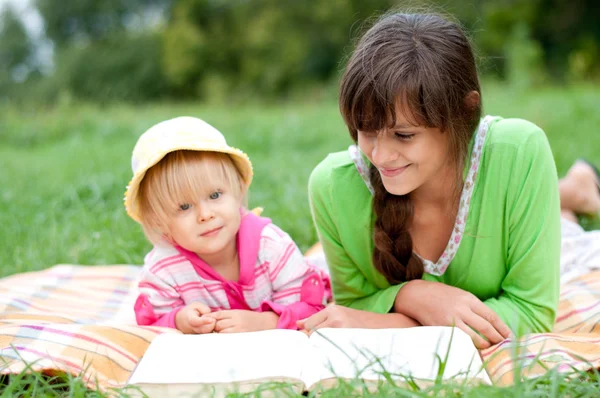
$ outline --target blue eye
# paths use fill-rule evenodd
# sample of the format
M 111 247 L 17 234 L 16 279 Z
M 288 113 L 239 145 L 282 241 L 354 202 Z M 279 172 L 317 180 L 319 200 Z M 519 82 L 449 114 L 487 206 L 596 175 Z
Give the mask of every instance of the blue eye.
M 179 204 L 179 208 L 181 211 L 185 211 L 190 209 L 191 207 L 191 205 L 187 203 L 185 203 L 180 205 Z
M 218 192 L 213 192 L 209 197 L 210 199 L 215 200 L 219 198 L 222 194 L 223 193 L 216 191 Z

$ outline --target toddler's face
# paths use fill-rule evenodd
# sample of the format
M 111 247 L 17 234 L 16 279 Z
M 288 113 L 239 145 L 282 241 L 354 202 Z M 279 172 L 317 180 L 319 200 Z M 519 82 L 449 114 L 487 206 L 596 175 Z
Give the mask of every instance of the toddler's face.
M 230 257 L 236 251 L 236 238 L 241 222 L 241 213 L 242 199 L 236 197 L 227 187 L 220 187 L 191 203 L 186 202 L 180 203 L 178 208 L 173 210 L 168 227 L 168 234 L 175 243 L 187 250 L 194 252 L 209 265 L 216 260 L 221 261 Z

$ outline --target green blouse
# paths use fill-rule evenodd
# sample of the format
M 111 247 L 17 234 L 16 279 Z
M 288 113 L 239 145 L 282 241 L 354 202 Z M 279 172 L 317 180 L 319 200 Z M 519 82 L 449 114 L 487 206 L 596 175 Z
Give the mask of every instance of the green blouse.
M 560 231 L 560 210 L 556 167 L 545 133 L 534 124 L 520 119 L 504 119 L 497 117 L 492 119 L 483 146 L 463 236 L 455 256 L 443 274 L 439 276 L 425 273 L 422 279 L 441 282 L 471 292 L 497 313 L 504 322 L 517 334 L 550 331 L 554 323 L 559 297 Z M 309 195 L 312 215 L 330 270 L 335 301 L 343 306 L 380 313 L 387 313 L 392 309 L 396 295 L 403 284 L 391 286 L 372 264 L 374 214 L 372 210 L 372 196 L 357 170 L 347 151 L 329 154 L 312 172 L 309 182 Z

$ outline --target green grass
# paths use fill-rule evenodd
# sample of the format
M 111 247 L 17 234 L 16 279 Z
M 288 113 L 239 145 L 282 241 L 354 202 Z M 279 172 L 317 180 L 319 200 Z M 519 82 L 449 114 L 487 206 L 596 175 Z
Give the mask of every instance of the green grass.
M 141 263 L 145 252 L 150 248 L 137 224 L 126 215 L 123 205 L 125 187 L 131 177 L 130 155 L 138 135 L 156 122 L 179 115 L 191 115 L 203 118 L 225 133 L 230 144 L 246 151 L 254 163 L 255 177 L 250 194 L 250 206 L 264 206 L 266 215 L 292 235 L 305 250 L 315 239 L 307 201 L 306 184 L 310 171 L 327 152 L 342 148 L 350 142 L 336 113 L 335 103 L 316 105 L 291 105 L 280 107 L 215 108 L 198 105 L 156 105 L 136 108 L 122 106 L 105 109 L 82 106 L 72 109 L 58 109 L 42 113 L 8 110 L 1 117 L 0 143 L 0 221 L 3 226 L 0 237 L 4 251 L 0 252 L 1 275 L 45 268 L 56 263 L 108 264 L 113 263 Z
M 127 217 L 122 204 L 123 193 L 130 178 L 130 154 L 138 135 L 158 121 L 181 115 L 197 116 L 214 125 L 226 135 L 229 143 L 247 152 L 254 164 L 255 177 L 250 194 L 250 206 L 264 206 L 266 215 L 293 237 L 302 249 L 307 249 L 316 239 L 307 202 L 306 185 L 311 169 L 329 152 L 345 149 L 351 143 L 334 101 L 317 101 L 313 103 L 291 103 L 280 105 L 209 106 L 200 104 L 157 104 L 140 106 L 118 105 L 102 108 L 89 105 L 61 106 L 46 111 L 6 106 L 0 108 L 0 187 L 0 276 L 46 268 L 58 263 L 94 264 L 141 263 L 144 255 L 150 247 L 137 224 Z M 600 99 L 598 87 L 545 88 L 523 92 L 509 90 L 490 82 L 484 86 L 484 104 L 486 113 L 512 117 L 523 117 L 535 122 L 545 130 L 552 146 L 560 176 L 576 158 L 583 157 L 600 164 L 600 114 L 597 110 Z M 517 385 L 512 390 L 487 387 L 460 389 L 459 395 L 480 396 L 508 395 L 543 396 L 561 394 L 584 396 L 600 386 L 597 374 L 575 384 L 565 382 L 561 375 L 551 375 L 540 380 Z M 61 390 L 48 385 L 48 378 L 21 375 L 3 378 L 0 383 L 0 393 L 9 396 L 15 387 L 27 397 L 25 386 L 46 385 L 48 391 Z M 76 386 L 65 390 L 80 391 Z
M 453 397 L 483 397 L 487 398 L 522 397 L 597 397 L 600 390 L 600 374 L 596 371 L 590 372 L 574 371 L 569 377 L 554 371 L 549 371 L 545 376 L 536 379 L 520 381 L 509 387 L 499 387 L 483 384 L 479 385 L 467 384 L 462 381 L 454 380 L 443 382 L 439 381 L 430 386 L 420 388 L 404 379 L 392 380 L 380 384 L 375 392 L 372 387 L 358 380 L 342 381 L 334 388 L 322 391 L 320 396 L 325 398 L 352 397 L 434 397 L 442 396 Z M 115 396 L 127 397 L 126 393 L 116 390 L 110 395 L 87 389 L 78 378 L 66 375 L 49 377 L 34 373 L 30 374 L 23 373 L 18 375 L 0 376 L 0 398 L 17 396 L 25 398 L 34 397 L 56 397 L 89 398 Z M 299 397 L 288 385 L 281 383 L 266 383 L 252 394 L 241 394 L 231 393 L 229 397 L 258 397 L 271 393 L 266 396 Z M 309 396 L 317 396 L 312 392 Z M 382 376 L 392 376 L 386 373 Z

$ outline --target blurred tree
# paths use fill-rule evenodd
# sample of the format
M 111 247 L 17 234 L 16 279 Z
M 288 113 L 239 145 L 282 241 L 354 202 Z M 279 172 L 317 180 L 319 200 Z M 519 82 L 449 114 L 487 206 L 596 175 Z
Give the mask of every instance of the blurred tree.
M 5 101 L 13 98 L 18 89 L 22 83 L 34 69 L 32 66 L 32 61 L 33 45 L 20 18 L 8 5 L 1 9 L 0 18 L 0 101 Z
M 510 35 L 506 40 L 504 53 L 506 58 L 507 80 L 509 84 L 515 88 L 523 90 L 531 89 L 546 83 L 547 79 L 547 74 L 543 64 L 543 52 L 539 43 L 531 38 L 530 29 L 526 23 L 519 23 L 514 25 Z
M 47 36 L 59 47 L 75 42 L 84 41 L 92 41 L 138 26 L 143 27 L 145 20 L 145 13 L 151 12 L 165 12 L 171 6 L 171 0 L 104 0 L 100 1 L 92 0 L 34 0 L 37 7 L 43 18 Z
M 70 93 L 77 98 L 100 102 L 117 101 L 139 101 L 164 97 L 167 92 L 166 81 L 160 67 L 161 47 L 159 35 L 150 32 L 144 33 L 112 36 L 92 42 L 88 46 L 74 47 L 62 52 L 58 60 L 58 68 L 60 72 L 57 77 L 61 79 L 61 85 L 69 88 Z
M 305 92 L 334 80 L 343 68 L 346 57 L 364 29 L 370 26 L 368 21 L 392 7 L 399 9 L 437 11 L 454 15 L 471 33 L 485 74 L 492 73 L 522 87 L 539 84 L 550 78 L 600 79 L 600 3 L 594 0 L 413 0 L 392 0 L 33 0 L 43 18 L 47 36 L 53 41 L 56 71 L 42 92 L 52 93 L 51 86 L 80 98 L 107 100 L 112 99 L 142 100 L 165 96 L 227 100 L 234 98 L 249 99 L 259 96 L 283 97 L 294 91 Z M 20 76 L 31 57 L 31 46 L 19 21 L 7 14 L 8 31 L 1 33 L 15 38 L 0 41 L 0 66 L 12 64 L 0 70 L 0 74 Z
M 33 0 L 43 18 L 47 37 L 54 43 L 54 60 L 55 68 L 50 84 L 43 88 L 44 96 L 52 99 L 50 87 L 55 86 L 55 92 L 63 92 L 76 98 L 95 101 L 128 100 L 138 101 L 158 98 L 166 95 L 168 90 L 160 64 L 162 58 L 160 24 L 160 20 L 170 7 L 172 0 Z
M 531 46 L 525 51 L 532 51 L 533 47 L 538 47 L 540 51 L 540 59 L 544 68 L 549 71 L 554 80 L 560 80 L 570 75 L 580 75 L 591 77 L 600 75 L 599 65 L 600 17 L 600 3 L 596 0 L 498 0 L 458 1 L 436 0 L 436 4 L 442 4 L 450 12 L 458 17 L 473 33 L 473 37 L 477 46 L 486 59 L 487 71 L 491 71 L 504 78 L 511 73 L 508 69 L 508 51 L 514 57 L 519 55 L 509 47 L 507 40 L 514 36 L 516 31 L 526 25 Z
M 376 0 L 369 2 L 357 0 L 247 0 L 227 1 L 205 0 L 179 0 L 174 5 L 164 37 L 165 55 L 163 65 L 170 83 L 187 95 L 198 95 L 205 98 L 212 98 L 228 93 L 235 95 L 254 93 L 281 95 L 287 93 L 294 87 L 327 81 L 337 73 L 340 60 L 353 37 L 352 28 L 377 11 L 383 12 L 394 2 L 389 0 Z
M 539 4 L 538 12 L 534 16 L 531 22 L 532 30 L 532 37 L 540 43 L 544 55 L 546 67 L 555 79 L 560 79 L 568 74 L 600 78 L 600 56 L 599 52 L 600 34 L 600 3 L 596 0 L 536 0 Z M 572 62 L 578 58 L 581 62 L 577 64 Z
M 24 69 L 24 73 L 29 69 L 28 67 L 31 60 L 33 46 L 24 26 L 21 20 L 9 6 L 5 6 L 0 13 L 0 72 L 8 74 L 21 74 L 18 69 Z
M 529 27 L 539 9 L 540 0 L 489 0 L 467 1 L 449 1 L 437 0 L 436 3 L 446 11 L 455 16 L 467 29 L 475 46 L 477 52 L 480 56 L 480 61 L 483 73 L 491 73 L 503 78 L 507 78 L 507 51 L 511 47 L 507 42 L 515 33 L 515 26 L 520 24 Z

